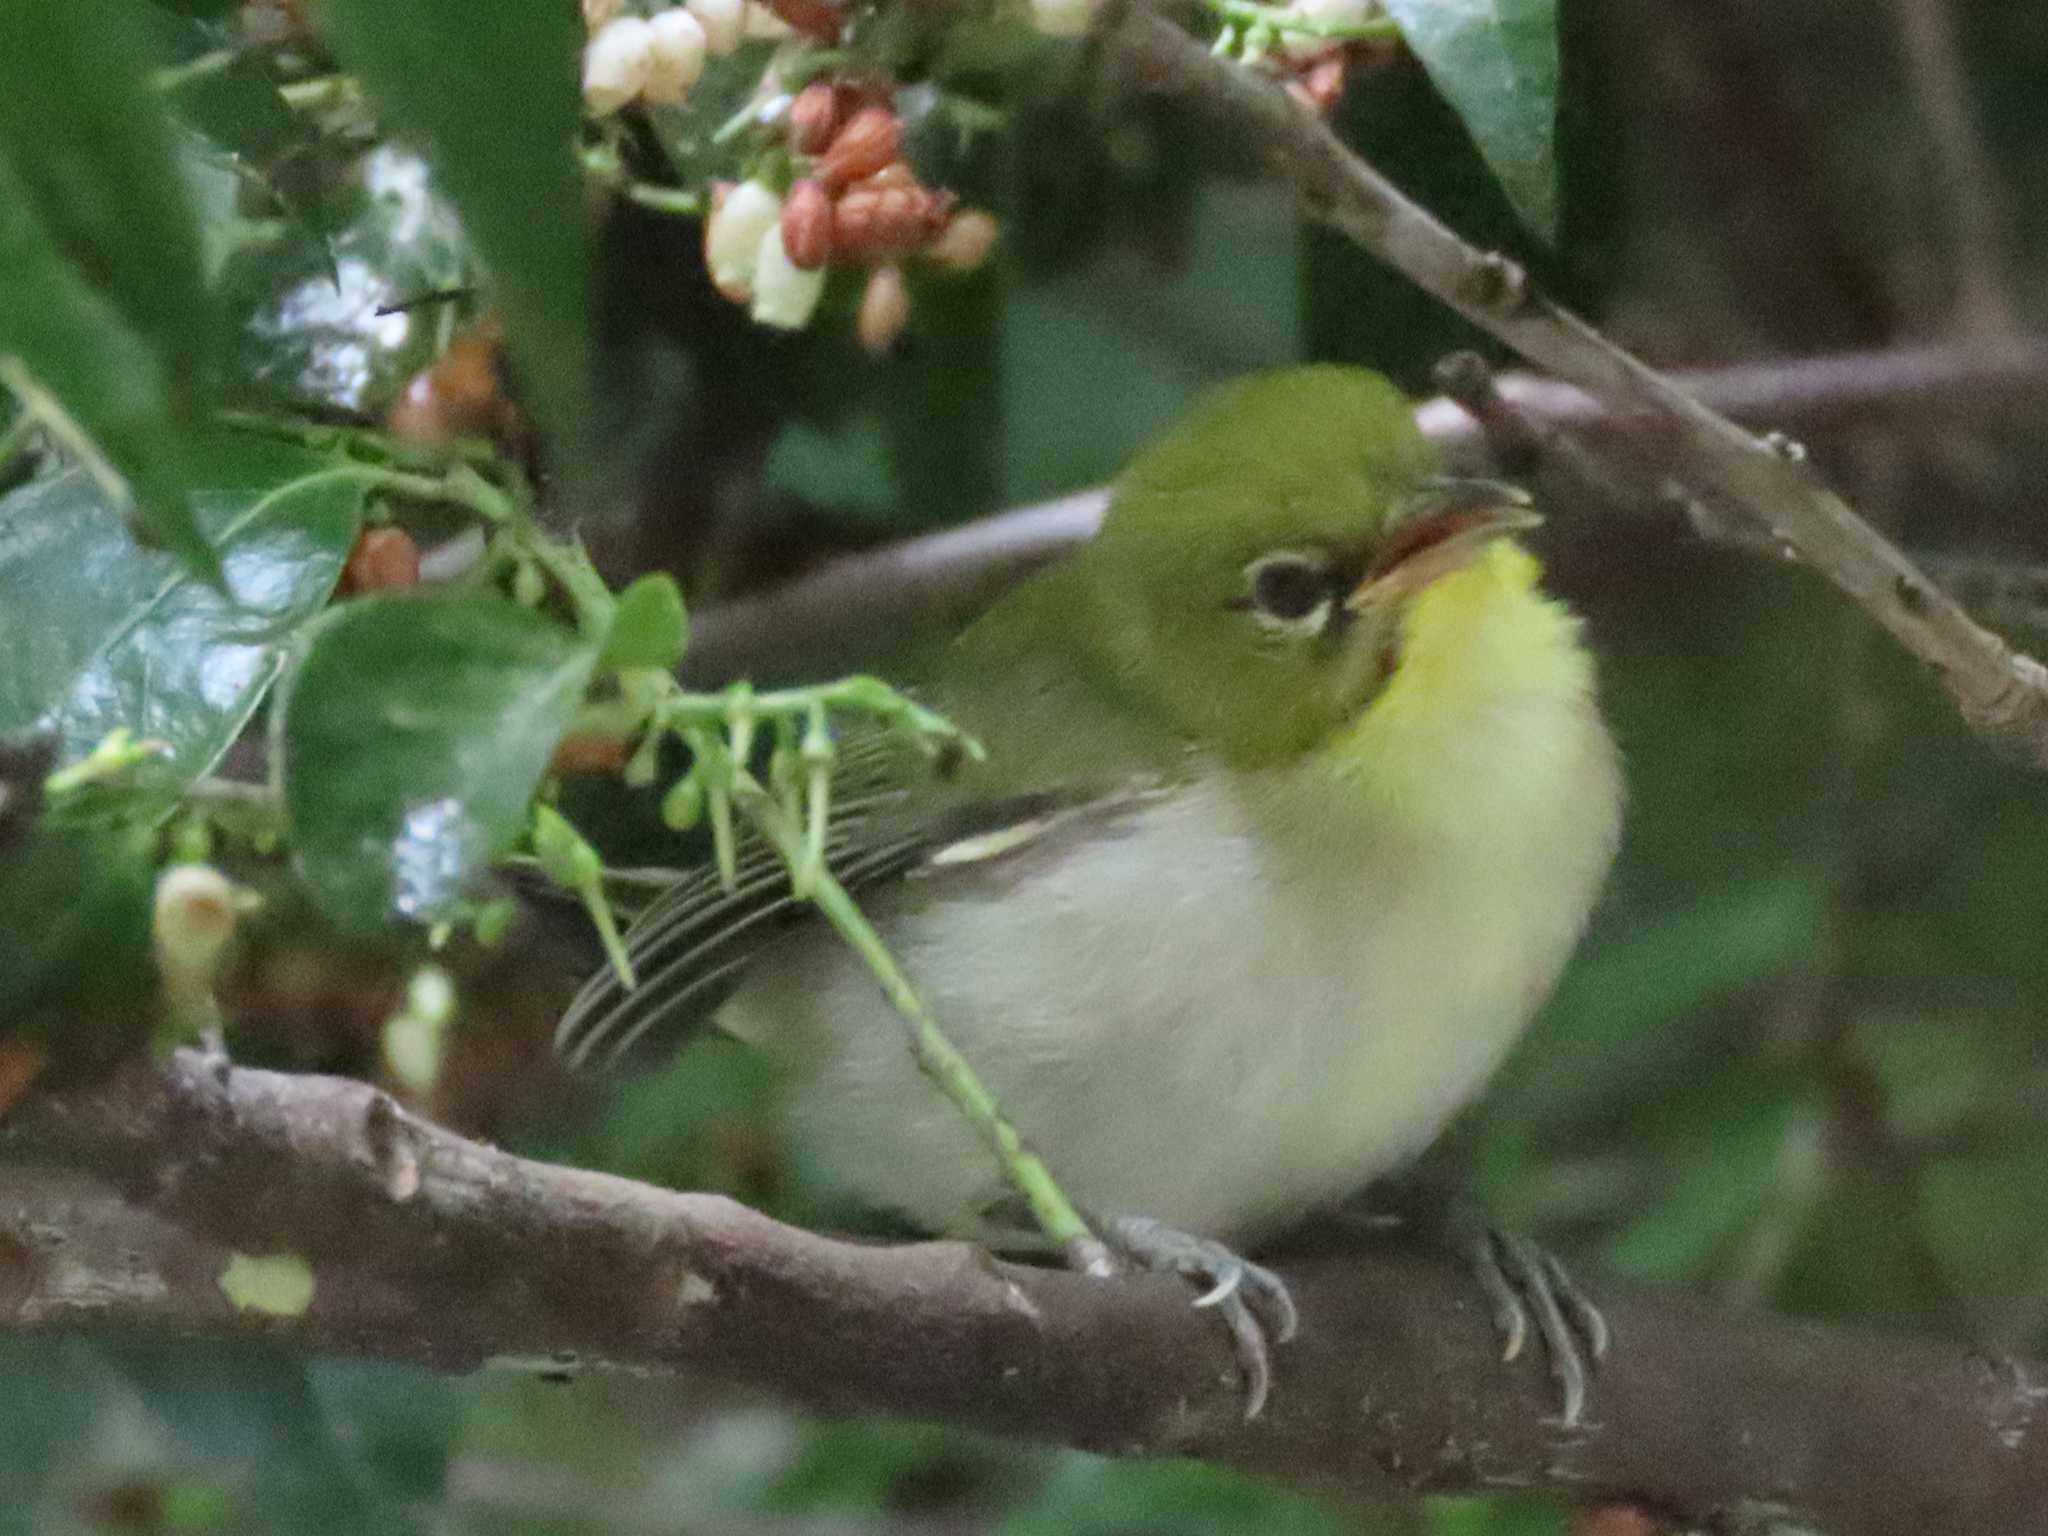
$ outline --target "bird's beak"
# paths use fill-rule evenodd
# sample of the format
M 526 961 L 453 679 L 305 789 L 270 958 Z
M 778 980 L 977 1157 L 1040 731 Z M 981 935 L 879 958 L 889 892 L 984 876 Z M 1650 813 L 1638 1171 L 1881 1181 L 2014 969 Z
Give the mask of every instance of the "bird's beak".
M 1344 604 L 1353 612 L 1413 595 L 1442 577 L 1464 567 L 1497 538 L 1534 528 L 1542 522 L 1525 490 L 1502 482 L 1481 479 L 1444 477 L 1428 481 L 1421 495 L 1396 518 L 1383 547 Z

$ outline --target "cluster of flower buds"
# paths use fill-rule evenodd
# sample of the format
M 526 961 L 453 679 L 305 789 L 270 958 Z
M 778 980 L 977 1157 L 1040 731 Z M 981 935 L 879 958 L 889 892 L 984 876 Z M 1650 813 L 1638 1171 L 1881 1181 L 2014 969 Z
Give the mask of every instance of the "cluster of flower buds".
M 957 272 L 977 268 L 991 251 L 998 230 L 992 217 L 976 210 L 956 210 L 953 193 L 924 186 L 902 155 L 902 127 L 884 91 L 822 79 L 806 86 L 793 98 L 786 119 L 789 146 L 805 171 L 780 198 L 758 180 L 715 190 L 713 214 L 706 224 L 706 258 L 714 283 L 729 300 L 750 303 L 756 320 L 794 330 L 809 322 L 831 264 L 864 264 L 872 267 L 856 327 L 863 345 L 878 355 L 890 349 L 908 321 L 908 289 L 898 262 L 915 255 Z
M 624 13 L 624 0 L 583 0 L 583 14 L 591 33 L 583 57 L 582 89 L 586 108 L 597 117 L 614 113 L 636 99 L 659 105 L 680 106 L 702 74 L 708 56 L 726 56 L 737 48 L 747 30 L 747 0 L 692 0 L 644 15 Z

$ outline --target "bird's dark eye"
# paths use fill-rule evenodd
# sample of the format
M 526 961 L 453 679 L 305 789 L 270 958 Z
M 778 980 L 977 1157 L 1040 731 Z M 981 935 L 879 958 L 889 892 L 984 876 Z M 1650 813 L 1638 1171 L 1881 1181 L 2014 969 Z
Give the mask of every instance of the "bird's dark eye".
M 1246 569 L 1248 604 L 1256 617 L 1278 628 L 1304 631 L 1321 629 L 1332 610 L 1335 593 L 1330 569 L 1322 562 L 1300 554 L 1278 553 L 1256 560 Z

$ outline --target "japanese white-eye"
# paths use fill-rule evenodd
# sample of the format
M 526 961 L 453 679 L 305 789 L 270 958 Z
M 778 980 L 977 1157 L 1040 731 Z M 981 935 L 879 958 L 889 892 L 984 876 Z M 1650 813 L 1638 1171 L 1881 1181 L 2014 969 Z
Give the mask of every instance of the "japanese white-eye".
M 886 737 L 846 742 L 835 782 L 832 859 L 947 1032 L 1078 1206 L 1232 1246 L 1252 1244 L 1409 1161 L 1481 1089 L 1551 989 L 1583 927 L 1617 844 L 1622 786 L 1577 620 L 1538 589 L 1539 565 L 1512 537 L 1535 521 L 1524 495 L 1498 483 L 1447 478 L 1394 386 L 1362 371 L 1316 366 L 1262 375 L 1220 390 L 1127 470 L 1096 539 L 1007 594 L 935 659 L 922 695 L 986 745 L 986 758 L 943 776 Z M 798 1082 L 793 1120 L 821 1166 L 850 1192 L 934 1231 L 986 1236 L 1005 1207 L 1002 1179 L 952 1106 L 921 1078 L 864 963 L 796 901 L 771 853 L 745 856 L 735 893 L 697 872 L 656 902 L 628 937 L 640 987 L 596 977 L 563 1024 L 572 1061 L 617 1054 L 709 1021 L 791 1063 Z

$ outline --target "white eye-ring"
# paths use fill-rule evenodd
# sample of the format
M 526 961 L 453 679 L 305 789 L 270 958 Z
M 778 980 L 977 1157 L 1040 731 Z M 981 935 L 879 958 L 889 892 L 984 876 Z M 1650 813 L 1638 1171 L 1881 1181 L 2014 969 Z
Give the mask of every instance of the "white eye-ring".
M 1246 595 L 1241 604 L 1259 625 L 1273 633 L 1305 638 L 1318 636 L 1328 628 L 1335 610 L 1336 588 L 1328 562 L 1314 555 L 1288 551 L 1262 556 L 1245 567 Z

